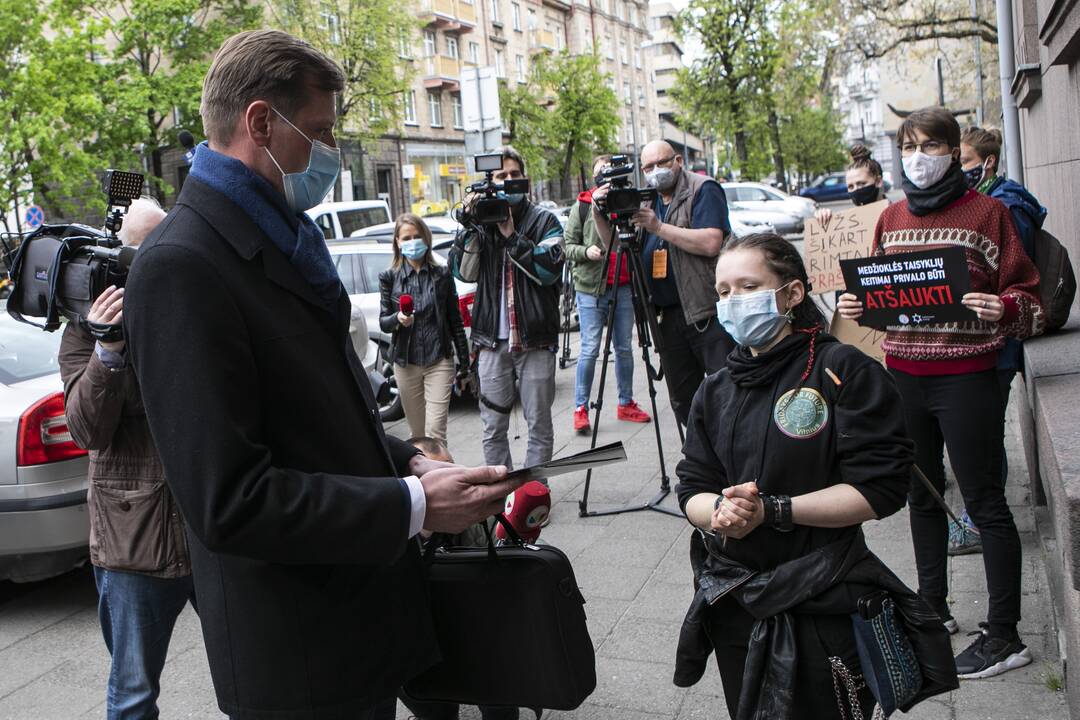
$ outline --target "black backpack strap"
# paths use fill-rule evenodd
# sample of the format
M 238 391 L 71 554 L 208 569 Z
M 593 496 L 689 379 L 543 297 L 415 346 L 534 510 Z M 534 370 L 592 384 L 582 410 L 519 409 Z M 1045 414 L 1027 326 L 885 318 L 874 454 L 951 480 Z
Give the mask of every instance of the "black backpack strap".
M 578 202 L 578 209 L 579 221 L 582 227 L 583 233 L 584 235 L 584 226 L 587 220 L 589 212 L 591 208 L 591 204 L 580 200 Z

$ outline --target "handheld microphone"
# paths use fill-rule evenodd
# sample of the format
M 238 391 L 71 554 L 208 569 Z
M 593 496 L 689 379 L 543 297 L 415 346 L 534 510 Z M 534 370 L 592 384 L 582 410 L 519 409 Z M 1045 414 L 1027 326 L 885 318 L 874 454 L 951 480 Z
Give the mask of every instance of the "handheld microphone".
M 547 523 L 551 505 L 551 499 L 548 487 L 537 481 L 530 481 L 520 487 L 507 497 L 504 514 L 507 519 L 524 541 L 531 543 L 536 541 L 542 529 Z M 507 535 L 501 524 L 496 524 L 496 535 L 501 540 L 507 539 Z
M 185 150 L 184 157 L 187 164 L 190 165 L 194 159 L 195 143 L 194 135 L 186 130 L 181 130 L 177 135 L 178 141 Z
M 411 316 L 414 311 L 414 304 L 412 296 L 409 294 L 402 294 L 399 298 L 399 308 L 402 313 L 407 316 Z

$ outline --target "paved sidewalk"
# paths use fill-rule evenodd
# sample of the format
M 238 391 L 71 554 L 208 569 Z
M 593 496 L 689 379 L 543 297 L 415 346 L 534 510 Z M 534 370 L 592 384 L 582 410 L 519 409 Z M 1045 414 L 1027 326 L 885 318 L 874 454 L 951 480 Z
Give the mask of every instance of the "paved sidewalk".
M 541 537 L 569 554 L 587 602 L 588 623 L 597 651 L 597 691 L 575 712 L 545 714 L 545 718 L 628 720 L 721 720 L 728 717 L 715 668 L 699 685 L 686 691 L 672 686 L 673 659 L 680 623 L 692 594 L 687 549 L 690 530 L 685 521 L 650 511 L 600 518 L 577 517 L 584 477 L 572 476 L 553 479 L 553 522 Z M 0 720 L 67 720 L 80 717 L 103 717 L 108 658 L 97 625 L 93 580 L 87 571 L 79 571 L 40 585 L 9 600 L 13 588 L 0 586 Z M 1031 666 L 993 679 L 965 682 L 957 692 L 924 703 L 904 718 L 923 720 L 1039 720 L 1068 717 L 1063 695 L 1048 688 L 1061 675 L 1045 569 L 1035 537 L 1027 483 L 1016 439 L 1009 450 L 1014 459 L 1009 492 L 1024 539 L 1023 621 L 1019 629 L 1037 658 Z M 635 425 L 614 421 L 614 378 L 612 374 L 598 442 L 625 441 L 630 462 L 597 471 L 592 486 L 589 506 L 595 509 L 647 501 L 659 487 L 658 461 L 652 425 Z M 214 699 L 197 618 L 190 608 L 180 617 L 162 682 L 161 713 L 162 718 L 221 718 Z M 981 555 L 951 561 L 952 608 L 963 632 L 953 640 L 959 651 L 984 615 L 985 594 Z M 913 584 L 915 573 L 905 510 L 894 517 L 866 526 L 870 545 L 904 580 Z M 458 402 L 451 410 L 450 445 L 459 462 L 473 464 L 481 462 L 479 417 L 474 407 Z M 587 448 L 589 439 L 571 434 L 574 365 L 557 373 L 558 390 L 555 409 L 556 455 Z M 668 471 L 672 478 L 679 453 L 678 438 L 663 386 L 659 388 L 658 402 Z M 519 410 L 510 423 L 515 459 L 523 459 L 525 426 Z M 638 403 L 649 410 L 640 361 L 635 376 Z M 479 719 L 478 711 L 467 707 L 460 716 L 465 720 Z M 390 430 L 399 435 L 408 434 L 404 423 L 396 423 Z M 665 504 L 675 508 L 673 496 Z

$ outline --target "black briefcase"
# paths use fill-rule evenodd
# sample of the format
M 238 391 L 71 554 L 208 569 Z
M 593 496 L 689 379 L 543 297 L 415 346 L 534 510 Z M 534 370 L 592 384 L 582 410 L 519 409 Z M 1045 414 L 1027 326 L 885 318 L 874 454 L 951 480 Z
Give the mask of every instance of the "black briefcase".
M 405 694 L 418 700 L 539 709 L 573 710 L 596 689 L 594 648 L 586 625 L 585 605 L 568 558 L 563 552 L 549 545 L 536 546 L 525 544 L 501 514 L 498 518 L 510 538 L 509 544 L 496 547 L 488 530 L 488 547 L 435 548 L 430 542 L 424 557 L 429 563 L 431 604 L 442 661 L 404 685 Z

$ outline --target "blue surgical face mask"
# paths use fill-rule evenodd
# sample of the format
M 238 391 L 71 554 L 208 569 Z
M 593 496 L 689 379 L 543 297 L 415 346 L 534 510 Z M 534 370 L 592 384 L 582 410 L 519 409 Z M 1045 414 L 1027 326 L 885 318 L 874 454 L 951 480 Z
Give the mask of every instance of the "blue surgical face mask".
M 776 289 L 768 289 L 745 294 L 733 295 L 716 303 L 717 317 L 723 327 L 739 345 L 754 348 L 764 347 L 774 340 L 782 329 L 791 319 L 788 314 L 778 312 L 775 295 L 786 286 Z
M 399 248 L 402 255 L 406 258 L 412 260 L 419 260 L 424 257 L 428 249 L 427 245 L 423 239 L 415 239 L 404 241 L 399 244 Z
M 290 126 L 312 144 L 307 170 L 297 173 L 285 173 L 268 148 L 264 148 L 283 176 L 283 188 L 287 204 L 296 213 L 301 213 L 319 204 L 333 188 L 339 173 L 341 160 L 339 148 L 331 147 L 319 141 L 310 139 L 283 115 L 274 108 L 275 113 Z

